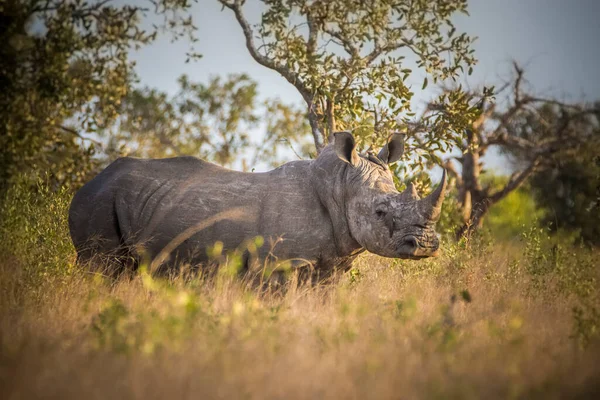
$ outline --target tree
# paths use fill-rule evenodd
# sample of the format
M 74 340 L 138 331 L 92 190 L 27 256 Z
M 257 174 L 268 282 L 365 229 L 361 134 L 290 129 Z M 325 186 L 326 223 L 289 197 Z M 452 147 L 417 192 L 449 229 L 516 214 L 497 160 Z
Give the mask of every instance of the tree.
M 94 142 L 88 134 L 108 125 L 115 119 L 122 99 L 127 93 L 134 79 L 133 64 L 128 57 L 129 50 L 152 43 L 159 30 L 168 29 L 177 38 L 187 34 L 193 39 L 194 27 L 190 18 L 182 18 L 180 12 L 188 9 L 190 5 L 188 1 L 172 0 L 148 1 L 148 6 L 153 6 L 153 14 L 164 16 L 164 22 L 150 31 L 144 31 L 140 24 L 150 10 L 141 6 L 122 5 L 110 0 L 1 0 L 0 6 L 0 121 L 0 192 L 19 174 L 51 171 L 55 181 L 82 181 L 86 173 L 94 167 Z
M 543 222 L 555 231 L 562 229 L 577 232 L 580 239 L 586 243 L 600 245 L 600 127 L 598 123 L 600 114 L 600 103 L 595 106 L 595 115 L 588 115 L 578 121 L 575 132 L 580 138 L 576 144 L 564 146 L 557 151 L 544 157 L 537 170 L 533 175 L 530 181 L 537 204 L 542 208 L 546 210 Z M 544 112 L 546 121 L 557 124 L 565 117 L 551 108 L 545 108 Z M 519 159 L 531 157 L 524 153 L 518 155 Z
M 472 93 L 468 96 L 472 99 L 480 98 L 476 105 L 481 111 L 480 115 L 466 131 L 465 139 L 455 142 L 462 155 L 446 159 L 445 166 L 455 180 L 463 216 L 463 225 L 456 231 L 457 237 L 467 236 L 482 225 L 483 219 L 490 208 L 520 186 L 533 174 L 544 169 L 556 154 L 575 154 L 590 140 L 597 135 L 597 110 L 592 106 L 562 103 L 556 100 L 534 96 L 523 91 L 524 70 L 515 64 L 515 78 L 504 86 L 496 93 L 501 94 L 510 89 L 510 93 L 505 108 L 489 101 L 491 89 L 484 89 L 483 95 Z M 482 158 L 490 148 L 497 146 L 506 154 L 514 157 L 516 170 L 504 185 L 499 186 L 482 184 L 481 177 L 483 167 Z M 454 161 L 460 163 L 460 169 L 456 168 Z
M 225 166 L 231 166 L 235 161 L 246 170 L 260 163 L 271 165 L 279 163 L 281 150 L 290 146 L 292 142 L 302 145 L 305 141 L 308 129 L 304 112 L 275 100 L 268 99 L 263 102 L 258 101 L 257 83 L 244 74 L 231 75 L 226 78 L 212 77 L 207 84 L 191 82 L 187 76 L 181 76 L 178 81 L 180 88 L 176 96 L 170 97 L 165 93 L 150 88 L 136 89 L 129 93 L 122 103 L 117 123 L 101 134 L 109 139 L 108 152 L 154 158 L 191 155 L 210 160 Z M 262 137 L 252 140 L 251 131 L 259 132 L 262 127 L 267 131 Z
M 458 34 L 450 19 L 456 13 L 466 13 L 466 0 L 440 0 L 436 1 L 392 0 L 363 1 L 355 0 L 262 0 L 265 8 L 259 23 L 253 26 L 246 17 L 244 11 L 245 0 L 219 0 L 223 7 L 232 11 L 242 30 L 248 51 L 256 62 L 278 73 L 295 87 L 305 102 L 314 143 L 317 153 L 326 145 L 328 136 L 336 130 L 353 129 L 359 140 L 359 145 L 380 144 L 394 131 L 405 127 L 413 115 L 411 111 L 412 87 L 407 83 L 412 72 L 407 55 L 414 56 L 414 65 L 427 73 L 421 88 L 426 88 L 430 79 L 435 83 L 439 80 L 454 79 L 467 68 L 470 72 L 475 61 L 471 47 L 472 39 L 464 33 Z M 431 131 L 424 141 L 413 144 L 420 149 L 414 155 L 413 164 L 422 166 L 424 159 L 435 157 L 436 150 L 449 148 L 452 141 L 463 132 L 462 127 L 475 118 L 478 110 L 468 104 L 460 89 L 439 96 L 437 103 L 443 106 L 444 112 L 429 114 Z M 367 129 L 361 128 L 365 121 L 371 121 L 373 125 Z

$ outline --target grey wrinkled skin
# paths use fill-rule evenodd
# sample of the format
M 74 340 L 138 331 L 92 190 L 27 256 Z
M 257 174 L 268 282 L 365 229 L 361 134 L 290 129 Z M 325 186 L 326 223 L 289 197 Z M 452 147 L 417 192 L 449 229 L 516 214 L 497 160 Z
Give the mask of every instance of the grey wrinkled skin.
M 310 270 L 325 277 L 335 270 L 347 270 L 356 256 L 365 250 L 387 257 L 418 259 L 435 255 L 439 245 L 434 226 L 439 216 L 445 188 L 445 175 L 438 189 L 425 199 L 419 199 L 412 186 L 402 193 L 396 191 L 388 165 L 401 157 L 404 146 L 402 135 L 395 135 L 378 155 L 358 155 L 352 135 L 346 132 L 335 133 L 334 143 L 327 146 L 315 160 L 290 162 L 266 173 L 245 173 L 229 170 L 193 157 L 154 159 L 119 158 L 77 192 L 72 201 L 69 214 L 70 233 L 81 263 L 105 257 L 119 260 L 116 270 L 137 266 L 143 259 L 159 261 L 159 271 L 169 271 L 183 261 L 192 265 L 202 265 L 211 261 L 206 250 L 218 241 L 223 242 L 223 252 L 243 248 L 257 236 L 263 236 L 265 244 L 254 253 L 244 252 L 244 267 L 250 269 L 272 262 L 290 261 L 292 267 L 311 266 Z

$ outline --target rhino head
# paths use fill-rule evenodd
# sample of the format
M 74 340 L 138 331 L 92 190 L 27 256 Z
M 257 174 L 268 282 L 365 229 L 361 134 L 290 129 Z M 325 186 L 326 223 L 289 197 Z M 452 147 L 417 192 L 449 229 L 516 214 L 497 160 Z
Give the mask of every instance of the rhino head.
M 440 183 L 435 191 L 421 200 L 412 184 L 402 192 L 397 191 L 393 182 L 393 177 L 388 165 L 400 159 L 404 150 L 404 136 L 396 133 L 377 155 L 372 154 L 362 155 L 357 154 L 355 140 L 349 132 L 339 132 L 334 135 L 335 139 L 333 146 L 339 162 L 345 163 L 343 177 L 345 184 L 344 203 L 349 233 L 358 244 L 371 252 L 385 257 L 419 259 L 437 255 L 439 246 L 438 236 L 435 231 L 435 225 L 440 216 L 446 188 L 446 173 L 445 169 Z

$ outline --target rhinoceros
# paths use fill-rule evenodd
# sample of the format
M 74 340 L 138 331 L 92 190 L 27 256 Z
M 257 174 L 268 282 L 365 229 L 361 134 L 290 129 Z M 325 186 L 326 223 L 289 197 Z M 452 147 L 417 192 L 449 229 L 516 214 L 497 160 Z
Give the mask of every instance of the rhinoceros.
M 352 133 L 336 132 L 332 141 L 315 159 L 289 162 L 271 171 L 262 173 L 247 173 L 230 170 L 194 157 L 179 157 L 163 159 L 141 159 L 126 157 L 117 159 L 76 193 L 70 206 L 69 219 L 70 233 L 81 263 L 104 257 L 130 261 L 113 263 L 117 272 L 136 266 L 145 259 L 151 260 L 157 271 L 174 271 L 182 263 L 199 267 L 210 263 L 216 242 L 223 254 L 249 245 L 256 237 L 262 237 L 264 244 L 255 250 L 243 252 L 243 270 L 252 270 L 254 265 L 285 262 L 293 268 L 311 265 L 310 272 L 327 276 L 333 271 L 348 270 L 358 254 L 366 250 L 385 257 L 413 259 L 435 256 L 439 245 L 435 224 L 439 217 L 446 187 L 446 172 L 435 191 L 421 200 L 412 184 L 400 194 L 395 187 L 389 165 L 401 159 L 404 149 L 404 136 L 395 133 L 379 153 L 358 154 Z

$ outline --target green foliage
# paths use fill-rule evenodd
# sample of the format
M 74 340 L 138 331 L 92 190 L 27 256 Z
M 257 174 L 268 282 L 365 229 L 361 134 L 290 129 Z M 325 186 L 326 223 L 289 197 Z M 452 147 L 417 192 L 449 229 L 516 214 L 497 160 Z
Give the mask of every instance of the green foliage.
M 196 279 L 189 281 L 183 286 L 178 282 L 152 278 L 143 267 L 139 274 L 145 292 L 160 300 L 160 305 L 151 308 L 143 307 L 127 307 L 119 298 L 109 298 L 94 317 L 90 329 L 97 348 L 130 355 L 140 353 L 147 355 L 163 351 L 183 351 L 187 343 L 195 337 L 202 335 L 209 341 L 204 343 L 211 351 L 227 342 L 233 335 L 242 340 L 248 339 L 258 332 L 266 333 L 278 320 L 278 307 L 267 308 L 262 306 L 255 295 L 246 292 L 240 300 L 231 303 L 224 309 L 218 311 L 213 308 L 213 300 L 205 293 L 208 284 Z M 215 287 L 220 291 L 231 290 L 235 285 L 230 276 L 222 275 Z
M 529 291 L 531 295 L 536 296 L 543 295 L 552 297 L 558 295 L 572 299 L 573 303 L 572 311 L 573 319 L 572 335 L 583 348 L 587 346 L 600 337 L 600 272 L 595 251 L 581 246 L 575 246 L 570 242 L 561 242 L 558 238 L 549 236 L 546 230 L 533 227 L 523 233 L 522 237 L 525 244 L 523 267 L 530 281 Z
M 465 289 L 460 292 L 460 297 L 461 295 L 462 300 L 468 303 L 472 302 L 472 297 L 469 291 Z
M 394 301 L 395 308 L 394 309 L 394 317 L 402 322 L 406 322 L 415 317 L 417 311 L 417 302 L 414 297 L 410 297 L 404 300 L 398 300 Z
M 129 349 L 130 343 L 128 332 L 125 331 L 122 321 L 127 317 L 128 311 L 121 301 L 113 300 L 109 302 L 97 316 L 92 326 L 92 330 L 96 334 L 99 346 L 109 348 L 114 351 L 121 352 L 125 352 Z
M 600 336 L 600 308 L 595 304 L 588 302 L 584 302 L 583 305 L 574 306 L 572 310 L 574 319 L 573 336 L 578 340 L 581 347 L 587 347 Z
M 29 179 L 24 179 L 11 186 L 4 194 L 0 202 L 0 255 L 4 258 L 11 258 L 24 273 L 27 278 L 28 283 L 32 285 L 32 290 L 37 291 L 41 282 L 45 279 L 64 278 L 72 272 L 74 265 L 74 250 L 69 236 L 67 216 L 71 197 L 71 193 L 68 187 L 61 187 L 55 190 L 50 187 L 47 181 L 39 180 L 32 189 Z
M 538 290 L 544 287 L 549 273 L 553 271 L 556 267 L 556 252 L 550 253 L 549 249 L 544 239 L 549 239 L 545 234 L 544 228 L 532 227 L 522 234 L 522 239 L 525 243 L 524 256 L 526 260 L 525 267 L 530 277 L 534 289 Z
M 454 234 L 459 227 L 463 224 L 462 212 L 456 189 L 449 190 L 445 197 L 440 218 L 436 226 L 436 231 L 443 235 L 447 240 L 454 241 Z
M 174 287 L 166 282 L 156 281 L 145 272 L 141 271 L 142 279 L 145 289 L 154 295 L 161 298 L 161 307 L 147 310 L 142 309 L 130 310 L 117 298 L 109 299 L 94 318 L 90 328 L 97 346 L 103 349 L 129 354 L 136 352 L 151 354 L 166 347 L 170 350 L 177 350 L 181 348 L 183 341 L 190 338 L 192 334 L 200 329 L 214 330 L 218 327 L 219 320 L 211 313 L 204 310 L 201 297 L 197 294 L 188 289 Z
M 509 194 L 491 207 L 484 220 L 481 235 L 490 235 L 496 240 L 511 240 L 519 238 L 524 228 L 537 226 L 546 214 L 545 210 L 539 207 L 529 186 L 521 186 Z M 453 187 L 447 194 L 442 210 L 442 214 L 437 225 L 437 231 L 444 235 L 451 240 L 457 230 L 463 223 L 463 210 L 458 198 L 457 189 Z M 486 174 L 481 180 L 489 190 L 494 191 L 504 186 L 508 181 L 509 177 Z
M 176 12 L 189 8 L 189 2 L 157 1 L 155 11 L 165 17 L 165 24 L 148 31 L 141 29 L 142 19 L 147 11 L 144 7 L 119 4 L 103 0 L 86 1 L 76 0 L 3 0 L 0 4 L 0 121 L 0 191 L 17 175 L 29 174 L 33 185 L 39 172 L 52 171 L 52 179 L 60 184 L 68 182 L 82 183 L 94 166 L 94 140 L 88 135 L 110 124 L 116 117 L 122 100 L 134 79 L 133 62 L 129 60 L 129 52 L 153 41 L 159 29 L 167 28 L 177 36 L 186 33 L 194 36 L 190 19 L 182 20 Z
M 509 194 L 492 207 L 490 209 L 484 221 L 484 228 L 489 229 L 492 235 L 497 239 L 506 240 L 518 238 L 522 232 L 524 227 L 528 228 L 533 226 L 537 226 L 539 221 L 544 217 L 545 213 L 536 203 L 530 189 L 526 186 L 522 186 Z M 493 179 L 498 181 L 503 185 L 508 179 L 504 177 L 494 177 Z
M 519 163 L 529 162 L 544 154 L 530 182 L 537 204 L 546 211 L 542 219 L 555 232 L 562 229 L 577 232 L 581 240 L 589 244 L 600 244 L 600 157 L 600 103 L 592 104 L 582 107 L 559 107 L 549 102 L 538 107 L 533 107 L 522 112 L 511 121 L 512 134 L 520 141 L 527 143 L 540 143 L 538 150 L 534 151 L 530 147 L 506 147 L 506 151 Z
M 123 101 L 117 124 L 100 134 L 109 139 L 109 149 L 117 153 L 143 157 L 159 158 L 172 156 L 191 155 L 210 160 L 222 165 L 230 166 L 235 162 L 242 164 L 243 170 L 261 163 L 276 164 L 280 161 L 280 152 L 293 143 L 304 143 L 308 129 L 304 113 L 275 99 L 259 102 L 256 82 L 244 74 L 229 76 L 225 79 L 213 76 L 207 84 L 192 82 L 184 75 L 178 79 L 180 90 L 172 97 L 155 89 L 146 88 L 133 90 Z M 263 126 L 267 129 L 259 143 L 251 139 L 251 132 L 259 130 Z
M 550 226 L 553 231 L 562 229 L 575 232 L 582 241 L 591 244 L 600 245 L 600 156 L 600 130 L 595 141 L 588 141 L 574 152 L 559 152 L 547 160 L 548 167 L 544 168 L 532 178 L 531 185 L 534 191 L 536 200 L 542 208 L 546 210 L 543 221 Z
M 219 0 L 223 5 L 232 10 L 243 29 L 249 52 L 258 63 L 279 73 L 293 85 L 306 102 L 314 140 L 319 152 L 331 130 L 353 130 L 358 139 L 358 147 L 380 146 L 393 131 L 406 129 L 414 116 L 411 108 L 413 67 L 425 73 L 422 90 L 428 83 L 457 78 L 467 67 L 469 74 L 476 61 L 471 48 L 473 40 L 464 33 L 458 33 L 451 20 L 456 13 L 466 13 L 467 2 L 463 0 L 425 1 L 347 1 L 269 0 L 264 2 L 265 8 L 254 32 L 244 13 L 244 0 Z M 416 141 L 409 141 L 409 149 L 417 149 L 410 164 L 421 168 L 429 160 L 437 160 L 434 152 L 449 149 L 479 112 L 477 108 L 469 104 L 469 100 L 459 88 L 443 94 L 434 102 L 435 106 L 423 121 L 425 134 Z M 259 48 L 253 41 L 257 39 L 262 43 Z
M 353 267 L 349 272 L 350 282 L 351 284 L 355 284 L 359 282 L 361 280 L 362 276 L 360 269 Z
M 265 132 L 264 136 L 260 138 L 260 143 L 253 146 L 254 154 L 249 164 L 251 166 L 257 165 L 260 161 L 272 167 L 281 165 L 284 161 L 288 161 L 290 157 L 283 150 L 290 150 L 294 154 L 292 158 L 314 158 L 315 155 L 314 146 L 309 134 L 310 130 L 306 116 L 306 112 L 290 105 L 286 105 L 277 99 L 268 99 L 263 103 L 264 113 L 261 121 L 265 128 Z

